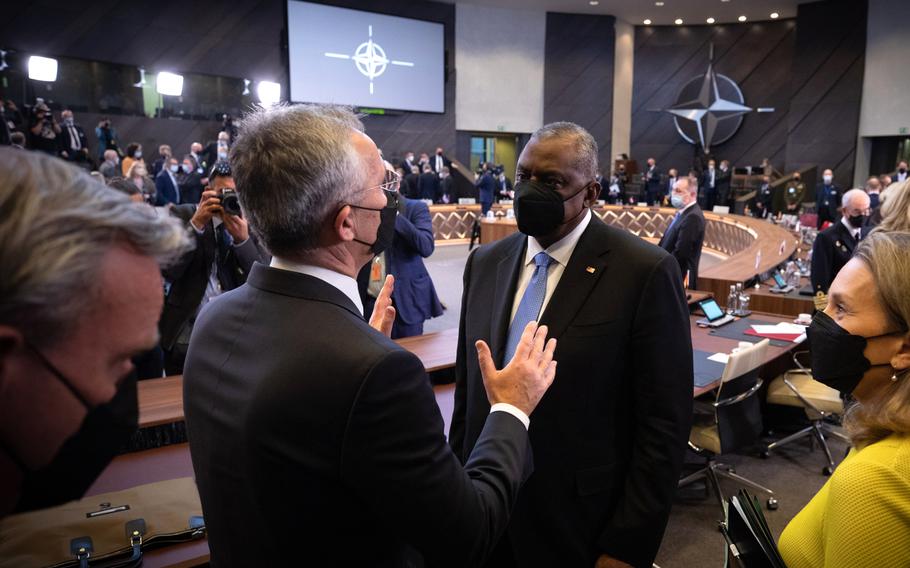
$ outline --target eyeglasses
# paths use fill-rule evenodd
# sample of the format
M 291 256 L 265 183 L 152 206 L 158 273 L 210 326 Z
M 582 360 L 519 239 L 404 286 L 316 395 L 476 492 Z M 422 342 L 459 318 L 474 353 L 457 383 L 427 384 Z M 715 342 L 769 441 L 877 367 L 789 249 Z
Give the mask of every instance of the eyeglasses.
M 397 191 L 400 186 L 401 176 L 393 170 L 386 169 L 385 180 L 382 184 L 365 188 L 362 192 L 378 188 L 382 190 L 386 198 L 387 202 L 384 208 L 397 209 L 399 204 L 399 195 Z M 380 211 L 381 209 L 370 208 L 351 204 L 347 204 L 354 208 L 375 211 Z

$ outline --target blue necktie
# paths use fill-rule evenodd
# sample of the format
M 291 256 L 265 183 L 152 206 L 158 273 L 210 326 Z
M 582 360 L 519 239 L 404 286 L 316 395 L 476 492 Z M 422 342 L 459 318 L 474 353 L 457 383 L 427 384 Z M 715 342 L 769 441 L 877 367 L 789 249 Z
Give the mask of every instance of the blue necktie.
M 677 221 L 681 214 L 681 211 L 678 211 L 674 216 L 672 220 L 665 233 L 666 234 L 667 234 Z
M 534 256 L 535 270 L 521 299 L 514 318 L 510 326 L 507 339 L 505 354 L 503 361 L 503 366 L 507 365 L 513 358 L 523 332 L 528 323 L 537 319 L 541 309 L 546 294 L 548 267 L 554 260 L 545 252 L 540 252 Z

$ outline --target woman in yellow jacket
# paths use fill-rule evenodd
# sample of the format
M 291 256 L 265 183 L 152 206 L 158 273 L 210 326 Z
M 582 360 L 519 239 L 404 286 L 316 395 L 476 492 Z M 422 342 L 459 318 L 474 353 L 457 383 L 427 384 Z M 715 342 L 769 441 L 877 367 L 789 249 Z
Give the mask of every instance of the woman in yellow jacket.
M 875 232 L 861 242 L 854 257 L 838 274 L 830 288 L 827 308 L 814 317 L 808 333 L 814 378 L 844 393 L 852 393 L 857 401 L 846 413 L 845 425 L 855 447 L 825 485 L 783 531 L 778 546 L 788 568 L 817 568 L 910 567 L 910 332 L 910 232 Z

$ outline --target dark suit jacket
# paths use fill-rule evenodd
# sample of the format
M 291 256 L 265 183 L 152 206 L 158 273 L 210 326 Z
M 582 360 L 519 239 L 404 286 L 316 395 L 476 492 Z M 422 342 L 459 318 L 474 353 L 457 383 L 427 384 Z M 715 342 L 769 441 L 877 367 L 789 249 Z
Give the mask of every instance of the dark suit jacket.
M 704 238 L 706 225 L 702 210 L 697 203 L 681 212 L 679 218 L 668 229 L 660 239 L 659 246 L 671 254 L 678 262 L 681 274 L 684 279 L 687 271 L 689 271 L 689 289 L 697 289 L 698 269 Z
M 475 187 L 477 187 L 479 192 L 479 202 L 492 204 L 494 200 L 495 182 L 493 176 L 488 172 L 486 172 L 475 181 Z
M 727 198 L 729 194 L 731 181 L 731 170 L 724 171 L 719 168 L 716 169 L 715 183 L 718 195 L 722 198 Z
M 841 219 L 837 219 L 833 225 L 824 230 L 819 232 L 813 245 L 811 268 L 811 280 L 813 291 L 827 293 L 830 286 L 840 269 L 850 260 L 856 247 L 857 243 L 850 232 L 844 225 Z M 861 230 L 861 236 L 865 236 L 871 229 L 868 225 Z
M 416 548 L 431 566 L 478 566 L 505 528 L 529 453 L 527 431 L 515 417 L 501 411 L 486 418 L 476 448 L 463 469 L 446 443 L 440 412 L 420 359 L 370 328 L 345 294 L 317 278 L 256 264 L 246 285 L 205 306 L 196 325 L 185 368 L 184 404 L 193 464 L 207 526 L 213 566 L 411 566 Z
M 540 320 L 558 340 L 555 358 L 558 362 L 556 379 L 533 414 L 530 432 L 536 470 L 521 491 L 503 547 L 512 546 L 518 566 L 592 567 L 602 552 L 637 566 L 651 566 L 659 546 L 673 500 L 692 419 L 692 356 L 687 305 L 677 264 L 666 252 L 623 230 L 607 226 L 595 217 L 586 228 Z M 489 343 L 497 366 L 502 363 L 520 266 L 524 261 L 527 237 L 518 233 L 475 250 L 466 263 L 456 368 L 456 388 L 450 440 L 456 453 L 466 459 L 479 437 L 488 408 L 473 342 L 481 338 Z
M 69 128 L 61 122 L 60 127 L 62 131 L 60 135 L 58 135 L 59 147 L 60 152 L 66 151 L 68 154 L 68 159 L 72 160 L 78 158 L 74 154 L 72 147 L 72 137 Z M 78 125 L 74 125 L 74 129 L 79 138 L 80 146 L 80 152 L 85 151 L 87 152 L 87 141 L 86 136 L 82 127 Z
M 756 218 L 766 218 L 771 211 L 772 207 L 773 191 L 769 185 L 768 187 L 760 186 L 755 190 L 755 194 L 749 203 L 752 216 Z
M 833 184 L 826 190 L 824 183 L 819 183 L 816 188 L 815 195 L 815 202 L 820 224 L 823 219 L 834 221 L 838 219 L 838 209 L 841 205 L 842 192 L 840 188 Z
M 443 309 L 423 260 L 433 254 L 435 245 L 432 221 L 427 205 L 421 201 L 405 199 L 405 210 L 397 216 L 395 226 L 395 237 L 392 245 L 386 253 L 386 270 L 395 276 L 395 282 L 392 298 L 397 311 L 396 318 L 407 324 L 416 324 L 443 314 Z
M 435 200 L 439 187 L 439 177 L 434 173 L 431 172 L 421 173 L 418 179 L 419 199 L 424 199 Z
M 436 163 L 436 153 L 430 156 L 430 161 L 429 163 L 433 171 L 438 175 L 441 170 L 437 170 Z M 443 153 L 442 157 L 443 163 L 443 167 L 451 167 L 451 161 Z
M 456 203 L 458 198 L 454 178 L 450 175 L 440 180 L 439 198 L 437 201 L 441 203 Z
M 164 278 L 171 283 L 159 323 L 162 348 L 172 349 L 184 325 L 188 325 L 197 312 L 203 299 L 217 251 L 215 228 L 213 222 L 209 222 L 201 235 L 188 223 L 194 209 L 191 205 L 181 205 L 177 212 L 187 224 L 190 235 L 195 241 L 195 248 L 183 256 L 177 263 L 163 271 Z M 244 283 L 255 261 L 267 262 L 270 257 L 251 234 L 249 239 L 238 246 L 228 243 L 226 247 L 226 255 L 220 261 L 218 268 L 218 276 L 223 291 L 233 290 Z M 229 235 L 225 229 L 224 234 L 230 239 Z
M 652 195 L 656 195 L 660 194 L 661 184 L 661 171 L 656 167 L 652 170 L 646 170 L 644 174 L 645 183 L 647 192 Z
M 181 203 L 178 192 L 178 187 L 172 180 L 168 171 L 162 170 L 155 176 L 156 198 L 156 205 L 161 206 L 171 203 L 176 205 Z
M 419 186 L 419 181 L 420 175 L 418 174 L 409 173 L 405 175 L 403 181 L 407 188 L 407 192 L 401 192 L 407 197 L 413 199 L 419 199 L 421 198 Z

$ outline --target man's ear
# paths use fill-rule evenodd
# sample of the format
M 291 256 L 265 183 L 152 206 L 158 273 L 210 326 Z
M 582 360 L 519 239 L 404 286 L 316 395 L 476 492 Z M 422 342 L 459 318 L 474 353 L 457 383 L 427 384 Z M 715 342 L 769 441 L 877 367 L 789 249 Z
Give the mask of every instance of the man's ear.
M 354 227 L 354 222 L 352 218 L 353 209 L 348 204 L 341 208 L 333 219 L 332 230 L 332 241 L 339 240 L 343 242 L 348 242 L 354 240 L 355 236 Z
M 600 183 L 595 181 L 590 185 L 586 191 L 585 200 L 586 204 L 589 206 L 593 205 L 596 202 L 600 195 L 602 190 L 602 187 Z
M 891 366 L 898 371 L 904 371 L 910 368 L 910 333 L 907 333 L 903 338 L 900 349 L 891 359 Z
M 7 372 L 9 358 L 16 352 L 23 348 L 25 341 L 20 331 L 12 327 L 4 325 L 0 325 L 0 391 L 2 391 L 4 386 L 8 380 Z

